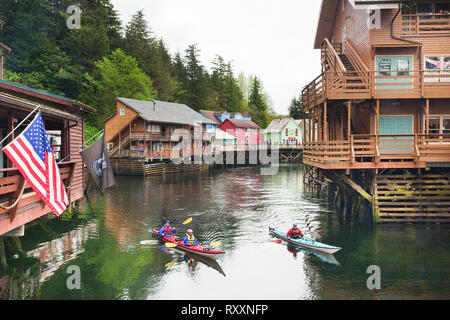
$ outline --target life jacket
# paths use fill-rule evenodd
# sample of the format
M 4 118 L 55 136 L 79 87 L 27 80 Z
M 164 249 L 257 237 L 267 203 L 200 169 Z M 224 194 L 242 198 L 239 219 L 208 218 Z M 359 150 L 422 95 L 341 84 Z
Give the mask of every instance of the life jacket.
M 186 235 L 188 238 L 188 245 L 194 245 L 195 243 L 195 238 L 193 234 L 192 236 L 186 233 Z
M 164 230 L 163 233 L 164 235 L 168 235 L 173 233 L 173 229 L 170 225 L 168 226 L 164 226 Z
M 301 232 L 300 229 L 296 228 L 297 229 L 292 228 L 292 230 L 291 228 L 292 232 L 290 236 L 293 238 L 299 238 L 301 236 Z

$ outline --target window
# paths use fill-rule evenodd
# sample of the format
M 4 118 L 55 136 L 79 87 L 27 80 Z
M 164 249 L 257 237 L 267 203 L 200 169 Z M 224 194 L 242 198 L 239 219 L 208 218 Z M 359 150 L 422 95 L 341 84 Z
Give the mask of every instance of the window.
M 120 107 L 120 115 L 123 116 L 125 115 L 125 107 Z
M 450 134 L 450 116 L 443 116 L 442 125 L 442 133 L 449 134 Z
M 450 82 L 450 55 L 437 55 L 435 56 L 425 56 L 424 60 L 425 68 L 425 82 Z M 440 77 L 430 77 L 430 75 L 442 76 Z
M 289 135 L 289 131 L 287 127 L 285 130 L 285 135 L 288 136 Z
M 375 82 L 377 83 L 376 89 L 384 90 L 401 89 L 413 89 L 413 79 L 404 76 L 410 76 L 412 75 L 411 71 L 413 70 L 413 56 L 376 56 L 375 62 L 376 76 Z M 405 84 L 406 83 L 411 83 L 411 85 Z
M 245 131 L 246 134 L 250 133 L 249 132 L 249 128 L 246 128 Z
M 298 128 L 296 128 L 295 131 L 295 135 L 298 136 Z
M 432 134 L 450 134 L 450 115 L 430 115 L 429 122 L 429 133 Z M 426 118 L 424 117 L 423 131 L 426 132 Z
M 254 134 L 257 134 L 258 133 L 258 129 L 256 128 L 254 128 Z

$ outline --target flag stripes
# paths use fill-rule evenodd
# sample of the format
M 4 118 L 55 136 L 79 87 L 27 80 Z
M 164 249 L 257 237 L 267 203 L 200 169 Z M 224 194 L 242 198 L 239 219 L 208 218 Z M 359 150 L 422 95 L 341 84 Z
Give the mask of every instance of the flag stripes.
M 4 148 L 4 152 L 21 173 L 29 185 L 39 196 L 46 205 L 58 216 L 63 212 L 69 203 L 67 195 L 49 142 L 47 138 L 40 113 L 38 113 L 33 121 L 27 127 L 22 134 Z

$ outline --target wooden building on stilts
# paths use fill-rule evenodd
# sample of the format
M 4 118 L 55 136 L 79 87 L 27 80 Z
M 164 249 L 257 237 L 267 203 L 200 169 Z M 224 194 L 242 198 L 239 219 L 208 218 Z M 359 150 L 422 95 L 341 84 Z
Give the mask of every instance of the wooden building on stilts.
M 303 162 L 306 168 L 307 178 L 315 179 L 323 178 L 320 183 L 327 183 L 337 199 L 341 198 L 343 204 L 342 211 L 355 213 L 363 202 L 369 203 L 375 220 L 379 222 L 448 222 L 450 217 L 450 1 L 393 1 L 323 0 L 314 47 L 321 50 L 321 74 L 305 87 L 302 92 L 303 111 L 307 113 L 311 126 L 305 128 Z

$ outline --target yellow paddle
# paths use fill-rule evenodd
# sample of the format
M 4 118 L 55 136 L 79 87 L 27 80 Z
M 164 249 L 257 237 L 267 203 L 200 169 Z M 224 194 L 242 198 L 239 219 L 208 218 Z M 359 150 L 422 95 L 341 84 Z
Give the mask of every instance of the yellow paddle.
M 219 241 L 215 241 L 217 242 L 211 242 L 210 245 L 213 246 L 220 246 L 221 244 L 221 242 Z
M 173 248 L 177 246 L 177 244 L 169 242 L 167 242 L 166 241 L 165 246 L 169 248 Z
M 175 263 L 175 261 L 173 261 L 168 263 L 164 266 L 166 267 L 170 267 L 174 265 Z
M 191 217 L 187 219 L 183 222 L 183 225 L 185 225 L 191 222 L 192 221 L 192 217 Z

